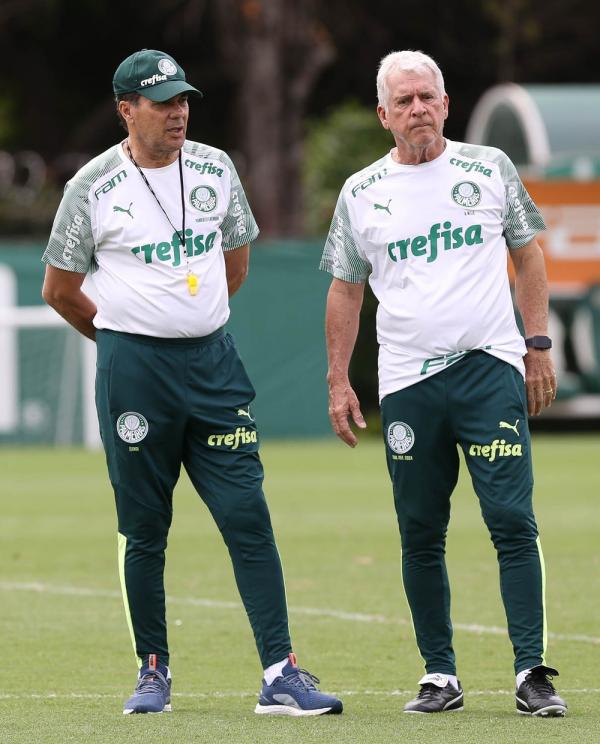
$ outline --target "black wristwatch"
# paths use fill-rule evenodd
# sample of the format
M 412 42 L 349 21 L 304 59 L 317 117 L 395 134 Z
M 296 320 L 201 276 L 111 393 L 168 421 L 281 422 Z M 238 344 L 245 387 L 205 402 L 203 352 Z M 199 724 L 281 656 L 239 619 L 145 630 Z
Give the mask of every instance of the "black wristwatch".
M 552 348 L 552 343 L 551 339 L 547 336 L 540 335 L 536 335 L 525 339 L 525 344 L 527 348 L 531 348 L 537 350 L 548 350 Z

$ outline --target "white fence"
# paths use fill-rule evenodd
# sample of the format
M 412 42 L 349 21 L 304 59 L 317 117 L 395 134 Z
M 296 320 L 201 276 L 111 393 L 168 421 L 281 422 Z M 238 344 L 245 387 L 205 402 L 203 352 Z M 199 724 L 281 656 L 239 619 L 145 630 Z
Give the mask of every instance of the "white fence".
M 17 287 L 15 275 L 9 267 L 0 265 L 0 441 L 25 441 L 67 445 L 82 443 L 89 447 L 99 447 L 100 440 L 94 400 L 95 368 L 96 353 L 95 344 L 77 333 L 53 310 L 46 306 L 17 306 Z

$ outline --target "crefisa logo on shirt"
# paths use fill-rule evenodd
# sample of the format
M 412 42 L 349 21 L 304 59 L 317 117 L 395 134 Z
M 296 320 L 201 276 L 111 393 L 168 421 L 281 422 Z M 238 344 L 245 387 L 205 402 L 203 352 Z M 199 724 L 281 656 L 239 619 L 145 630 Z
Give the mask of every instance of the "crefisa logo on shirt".
M 239 195 L 236 189 L 234 189 L 231 194 L 231 198 L 233 205 L 232 213 L 236 220 L 236 225 L 239 237 L 248 232 L 244 223 L 244 212 L 240 200 Z
M 415 439 L 414 430 L 405 422 L 396 421 L 389 425 L 387 435 L 387 443 L 391 450 L 397 454 L 401 455 L 406 453 L 413 447 Z
M 148 422 L 142 414 L 133 411 L 129 411 L 122 414 L 118 417 L 116 427 L 119 436 L 125 443 L 134 444 L 140 442 L 146 437 L 149 427 Z
M 471 208 L 479 204 L 481 197 L 481 189 L 477 184 L 471 181 L 461 181 L 452 188 L 451 195 L 453 200 L 458 204 L 463 207 Z
M 72 250 L 81 243 L 79 235 L 84 221 L 80 215 L 75 214 L 71 222 L 65 230 L 66 241 L 63 251 L 63 259 L 69 262 L 72 258 Z

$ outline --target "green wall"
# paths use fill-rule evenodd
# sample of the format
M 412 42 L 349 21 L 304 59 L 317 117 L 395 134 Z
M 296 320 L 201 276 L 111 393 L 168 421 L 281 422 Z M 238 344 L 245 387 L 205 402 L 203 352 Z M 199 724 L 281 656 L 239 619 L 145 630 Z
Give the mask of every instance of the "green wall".
M 326 360 L 324 337 L 324 311 L 330 278 L 318 269 L 322 244 L 290 241 L 257 243 L 252 249 L 249 278 L 231 302 L 232 311 L 228 329 L 233 334 L 257 393 L 254 410 L 262 437 L 311 437 L 331 434 L 327 413 Z M 44 268 L 40 261 L 44 243 L 0 241 L 0 263 L 9 266 L 17 275 L 18 305 L 43 305 L 40 293 Z M 24 436 L 15 431 L 12 441 L 44 441 L 47 435 L 40 431 L 37 437 Z M 31 331 L 20 333 L 19 346 L 27 344 Z M 20 357 L 35 355 L 35 350 L 24 349 Z M 44 364 L 50 361 L 51 351 L 44 351 Z M 11 436 L 0 435 L 0 441 L 11 441 Z M 74 429 L 79 438 L 81 429 L 78 422 Z M 57 331 L 46 330 L 40 333 L 47 335 Z M 22 381 L 22 387 L 27 387 L 29 383 Z
M 330 281 L 329 275 L 317 270 L 323 245 L 303 242 L 274 242 L 258 244 L 252 251 L 250 273 L 245 285 L 232 300 L 229 327 L 236 340 L 241 354 L 257 392 L 255 409 L 262 433 L 271 436 L 315 436 L 327 434 L 331 431 L 327 414 L 326 357 L 324 335 L 324 320 L 326 296 Z

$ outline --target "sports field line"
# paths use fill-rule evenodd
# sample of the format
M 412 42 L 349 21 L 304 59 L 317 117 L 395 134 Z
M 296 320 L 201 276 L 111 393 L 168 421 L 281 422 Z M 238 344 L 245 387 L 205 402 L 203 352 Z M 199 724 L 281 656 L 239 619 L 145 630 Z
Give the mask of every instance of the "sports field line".
M 0 700 L 58 700 L 81 699 L 85 700 L 122 699 L 123 694 L 111 693 L 47 693 L 28 693 L 22 694 L 14 693 L 0 693 Z M 179 692 L 172 692 L 171 697 L 185 699 L 210 699 L 231 698 L 236 699 L 255 698 L 259 692 L 241 691 L 214 691 L 209 693 L 197 692 L 193 693 Z M 415 690 L 343 690 L 337 691 L 333 690 L 331 693 L 343 698 L 356 696 L 367 697 L 404 697 L 413 695 Z M 469 697 L 477 696 L 484 697 L 513 696 L 514 690 L 499 689 L 495 690 L 471 690 L 465 687 L 465 695 Z M 579 688 L 565 689 L 561 688 L 561 694 L 600 694 L 600 688 Z
M 95 589 L 82 587 L 54 585 L 37 582 L 14 582 L 0 581 L 0 591 L 25 591 L 65 596 L 76 596 L 98 598 L 122 599 L 121 593 L 117 591 Z M 291 614 L 306 615 L 317 617 L 329 617 L 339 620 L 363 623 L 399 625 L 410 625 L 410 621 L 403 618 L 392 618 L 377 614 L 358 613 L 326 608 L 299 607 L 291 605 L 288 609 Z M 244 608 L 240 602 L 224 601 L 190 597 L 178 597 L 167 595 L 166 604 L 204 607 L 214 609 L 233 609 L 238 610 Z M 453 629 L 469 633 L 507 636 L 507 630 L 501 627 L 476 624 L 453 623 Z M 600 645 L 600 637 L 577 634 L 565 634 L 549 632 L 548 637 L 554 640 L 585 643 Z

